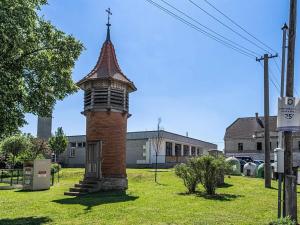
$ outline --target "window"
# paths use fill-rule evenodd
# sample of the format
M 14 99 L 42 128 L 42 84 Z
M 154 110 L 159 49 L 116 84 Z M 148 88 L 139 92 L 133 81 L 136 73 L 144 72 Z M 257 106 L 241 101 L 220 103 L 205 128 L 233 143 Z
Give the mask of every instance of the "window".
M 198 156 L 201 155 L 201 151 L 199 147 L 197 149 L 197 154 Z
M 270 142 L 270 150 L 272 150 L 272 142 Z
M 181 144 L 175 144 L 175 156 L 181 156 Z
M 191 154 L 192 156 L 196 156 L 196 149 L 193 145 L 191 148 Z
M 75 148 L 76 146 L 76 142 L 70 142 L 70 146 L 71 148 Z
M 238 151 L 243 151 L 243 143 L 238 143 Z
M 69 153 L 69 157 L 75 157 L 75 148 L 71 148 Z
M 82 148 L 82 142 L 78 142 L 78 148 Z
M 260 151 L 262 150 L 262 142 L 257 142 L 257 150 Z
M 83 147 L 85 148 L 86 144 L 86 142 L 82 142 Z
M 300 152 L 300 141 L 298 141 L 298 149 Z
M 189 146 L 188 145 L 184 145 L 183 148 L 184 152 L 184 156 L 189 156 Z
M 170 142 L 166 142 L 166 156 L 172 156 L 172 143 Z

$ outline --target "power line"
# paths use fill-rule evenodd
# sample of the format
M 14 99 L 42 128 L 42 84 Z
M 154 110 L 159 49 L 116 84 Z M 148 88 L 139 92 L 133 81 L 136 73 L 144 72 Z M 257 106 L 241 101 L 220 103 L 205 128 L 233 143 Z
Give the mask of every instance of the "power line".
M 276 53 L 278 51 L 276 51 L 260 40 L 240 25 L 231 18 L 224 13 L 220 10 L 217 7 L 207 0 L 204 0 L 205 2 L 221 14 L 231 22 L 242 30 L 254 39 L 267 48 L 272 51 Z
M 259 45 L 249 39 L 232 28 L 208 12 L 196 3 L 194 1 L 190 0 L 187 0 L 191 3 L 206 14 L 224 26 L 242 38 L 255 46 L 265 52 L 269 52 L 269 51 L 263 48 Z
M 203 27 L 216 35 L 237 46 L 240 48 L 241 48 L 254 54 L 253 56 L 258 55 L 260 54 L 258 53 L 253 51 L 248 48 L 245 47 L 231 40 L 220 34 L 216 32 L 210 28 L 202 24 L 197 20 L 193 18 L 177 8 L 172 5 L 166 1 L 164 0 L 159 0 L 161 1 L 173 9 L 185 16 L 191 20 L 198 24 L 202 27 Z
M 252 59 L 256 57 L 256 56 L 250 53 L 223 40 L 211 34 L 204 30 L 181 17 L 155 2 L 151 0 L 146 0 L 147 2 L 163 11 L 169 15 L 199 32 L 212 39 L 239 53 L 248 57 Z

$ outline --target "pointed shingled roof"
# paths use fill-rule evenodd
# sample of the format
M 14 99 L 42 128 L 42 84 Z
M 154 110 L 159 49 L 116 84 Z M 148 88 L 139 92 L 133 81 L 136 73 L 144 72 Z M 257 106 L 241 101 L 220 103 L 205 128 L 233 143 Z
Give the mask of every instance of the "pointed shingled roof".
M 107 36 L 105 41 L 102 46 L 100 55 L 96 64 L 92 71 L 82 79 L 76 83 L 78 84 L 76 85 L 80 85 L 89 80 L 100 79 L 114 79 L 128 84 L 130 88 L 134 91 L 136 88 L 132 81 L 131 81 L 124 75 L 119 66 L 115 52 L 114 46 L 111 41 L 110 38 L 110 26 L 108 26 L 107 31 Z

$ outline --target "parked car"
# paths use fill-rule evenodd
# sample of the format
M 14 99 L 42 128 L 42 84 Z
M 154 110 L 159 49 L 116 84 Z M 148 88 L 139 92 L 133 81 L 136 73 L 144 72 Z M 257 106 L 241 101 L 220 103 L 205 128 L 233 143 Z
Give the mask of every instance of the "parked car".
M 265 162 L 262 160 L 254 160 L 253 162 L 258 166 L 263 163 Z
M 247 162 L 253 162 L 253 158 L 249 156 L 236 156 L 234 157 L 240 160 L 243 160 Z

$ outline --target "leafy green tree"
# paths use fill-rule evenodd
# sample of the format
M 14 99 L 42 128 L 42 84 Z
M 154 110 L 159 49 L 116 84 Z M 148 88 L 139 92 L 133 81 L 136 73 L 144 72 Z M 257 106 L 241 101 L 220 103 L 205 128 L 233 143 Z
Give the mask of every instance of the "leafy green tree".
M 64 99 L 67 95 L 75 92 L 78 89 L 72 80 L 71 75 L 74 64 L 83 49 L 83 45 L 72 36 L 66 34 L 58 29 L 39 15 L 41 7 L 47 3 L 47 0 L 1 0 L 0 3 L 0 111 L 0 138 L 14 134 L 18 131 L 18 128 L 26 124 L 24 113 L 31 113 L 43 116 L 49 116 L 56 101 Z
M 48 144 L 45 140 L 37 138 L 30 136 L 29 135 L 30 145 L 27 149 L 25 149 L 19 154 L 18 159 L 20 162 L 29 161 L 37 159 L 44 159 L 45 157 L 49 158 L 51 154 L 51 150 Z
M 49 140 L 49 145 L 52 151 L 55 155 L 57 157 L 61 154 L 66 150 L 68 144 L 68 140 L 66 136 L 63 131 L 62 127 L 58 127 L 57 131 L 55 132 L 55 136 L 52 136 Z
M 27 136 L 23 135 L 14 135 L 16 136 L 11 136 L 6 138 L 2 141 L 0 146 L 1 152 L 1 154 L 5 156 L 11 164 L 12 166 L 13 169 L 16 161 L 17 161 L 17 157 L 24 151 L 28 151 L 30 148 L 31 144 Z

